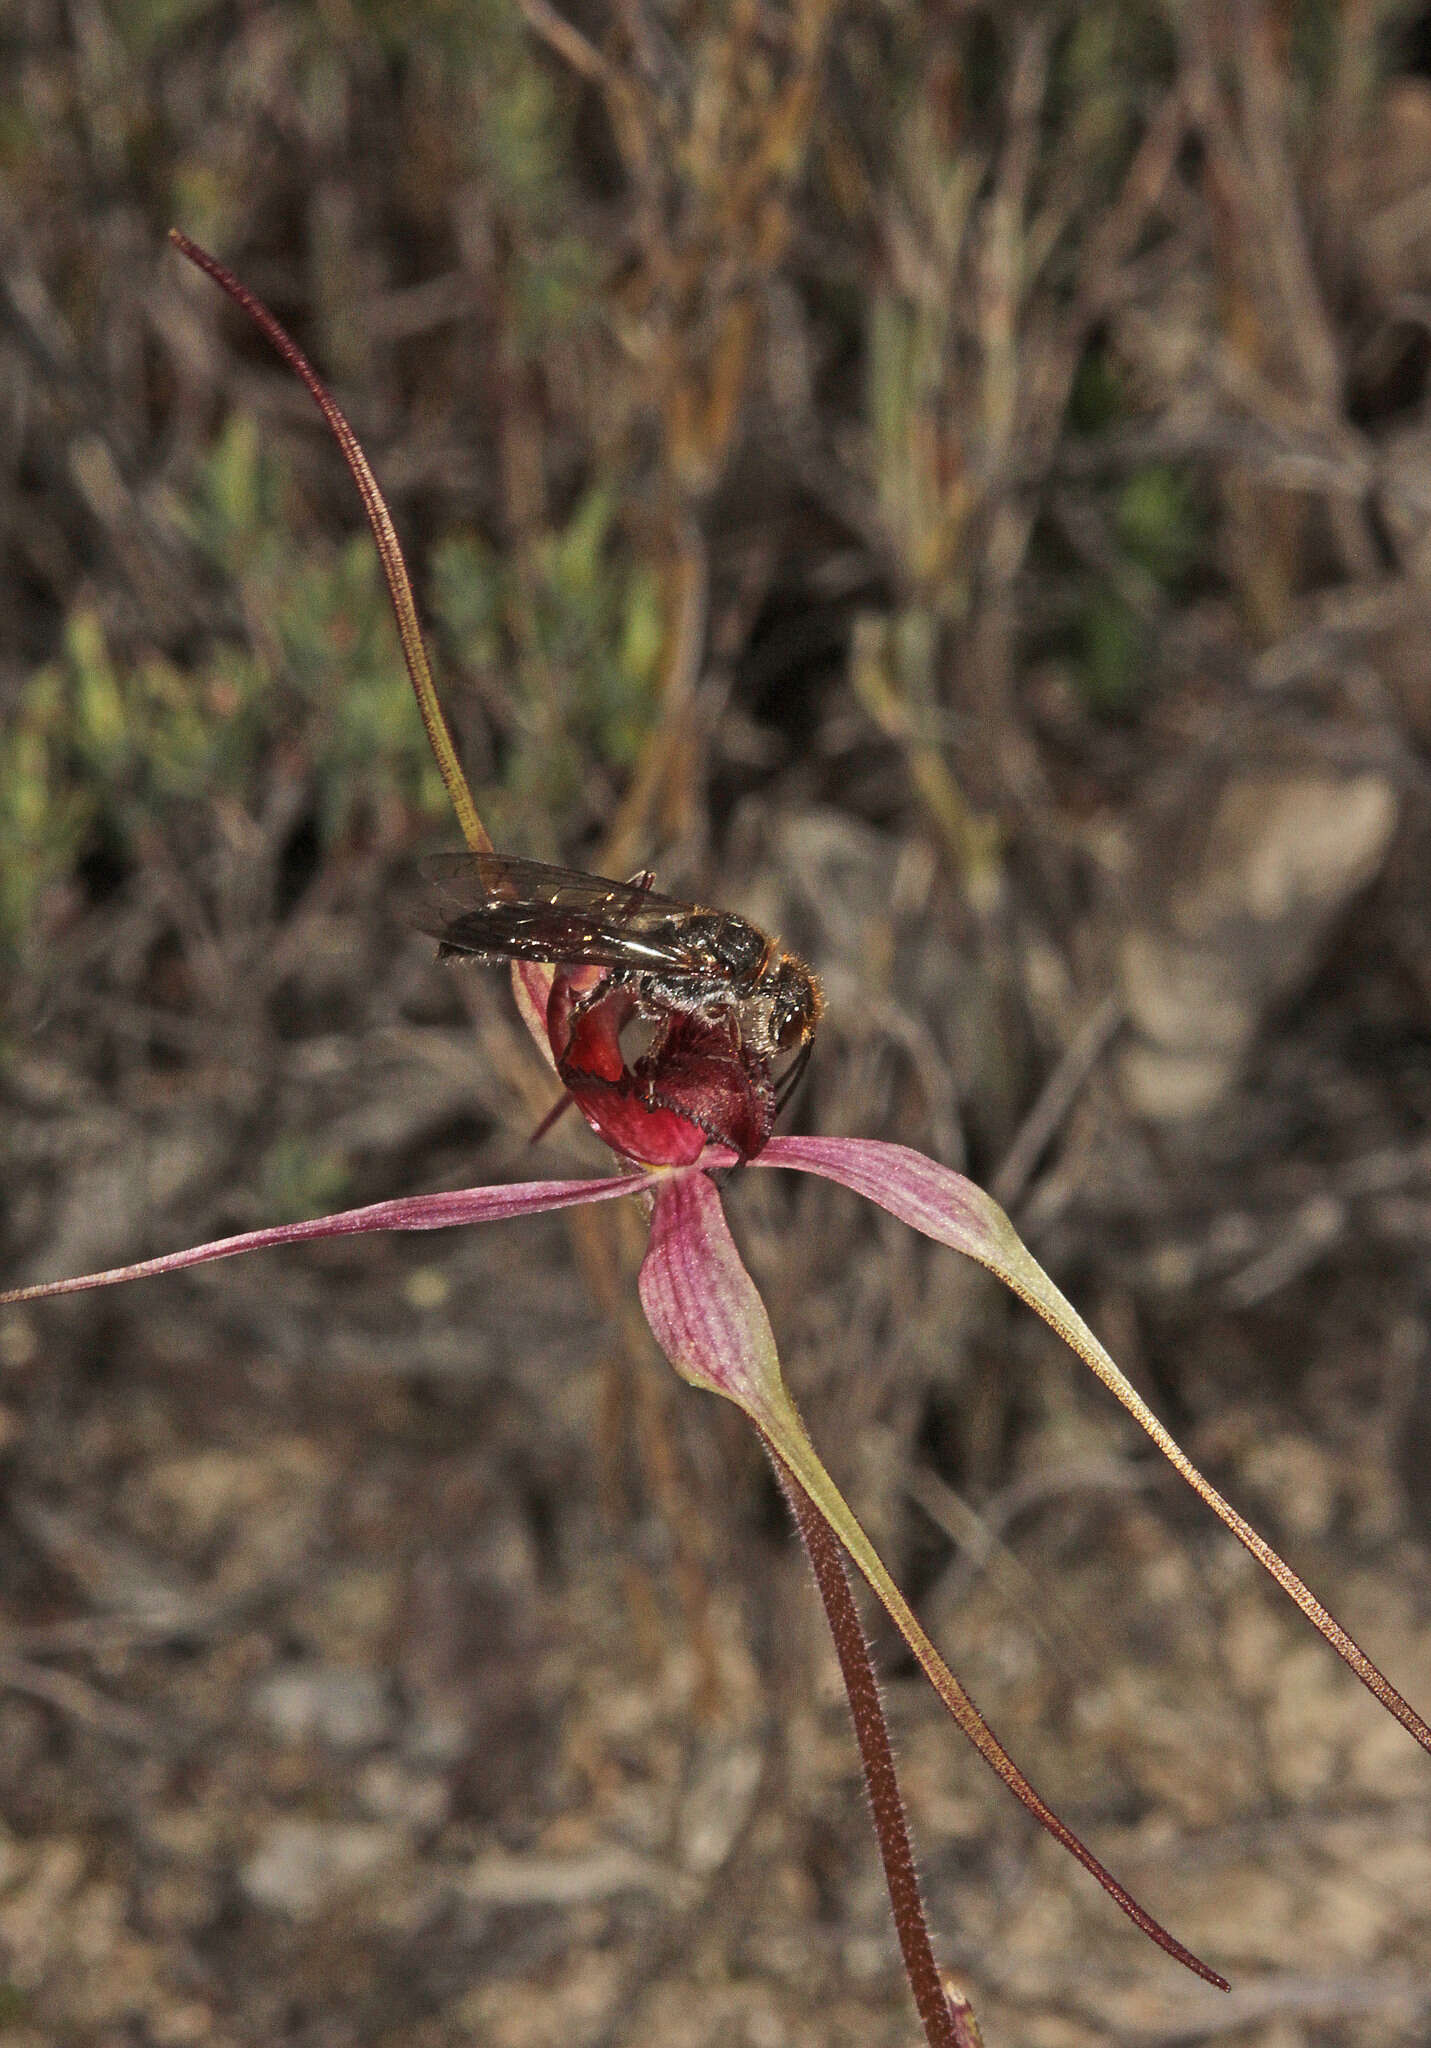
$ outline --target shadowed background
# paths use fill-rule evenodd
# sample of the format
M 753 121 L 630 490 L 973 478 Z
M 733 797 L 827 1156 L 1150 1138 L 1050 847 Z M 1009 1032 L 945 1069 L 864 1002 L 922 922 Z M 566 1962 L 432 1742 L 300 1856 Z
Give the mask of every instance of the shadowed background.
M 794 1125 L 918 1144 L 985 1183 L 1200 1462 L 1424 1710 L 1431 1695 L 1426 1257 L 1431 1237 L 1431 792 L 1431 27 L 1413 6 L 781 5 L 526 1 L 17 0 L 0 27 L 0 1238 L 8 1284 L 124 1261 L 219 1233 L 409 1191 L 601 1167 L 573 1118 L 527 1149 L 551 1093 L 497 975 L 440 970 L 404 915 L 416 859 L 454 844 L 348 475 L 300 387 L 162 237 L 173 222 L 217 252 L 286 320 L 348 410 L 390 498 L 477 803 L 502 849 L 620 874 L 650 861 L 664 890 L 744 910 L 810 957 L 830 1006 Z M 0 1315 L 0 2023 L 9 2042 L 537 2048 L 891 2048 L 917 2039 L 824 1626 L 749 1432 L 654 1360 L 633 1303 L 639 1222 L 594 1214 L 435 1237 L 330 1244 Z M 751 1174 L 728 1197 L 815 1439 L 939 1643 L 1033 1779 L 1147 1905 L 1236 1982 L 1228 2000 L 1180 1978 L 1000 1792 L 884 1637 L 888 1690 L 941 1954 L 965 1974 L 991 2048 L 1235 2040 L 1259 2048 L 1392 2048 L 1431 2027 L 1431 1769 L 1031 1318 L 967 1269 L 830 1186 Z

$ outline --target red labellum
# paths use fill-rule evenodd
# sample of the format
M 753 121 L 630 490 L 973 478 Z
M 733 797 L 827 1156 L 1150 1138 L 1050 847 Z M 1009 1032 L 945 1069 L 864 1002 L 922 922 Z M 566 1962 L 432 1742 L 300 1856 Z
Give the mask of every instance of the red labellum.
M 655 1025 L 648 1047 L 629 1065 L 620 1034 L 639 1012 L 631 988 L 620 984 L 603 992 L 601 978 L 587 969 L 555 973 L 547 1006 L 547 1034 L 558 1075 L 592 1128 L 614 1149 L 645 1164 L 691 1165 L 710 1143 L 728 1146 L 744 1161 L 757 1156 L 770 1137 L 778 1104 L 767 1061 L 743 1043 L 736 1021 L 698 1016 L 669 1004 L 654 1009 L 649 998 L 639 1005 L 640 1014 Z

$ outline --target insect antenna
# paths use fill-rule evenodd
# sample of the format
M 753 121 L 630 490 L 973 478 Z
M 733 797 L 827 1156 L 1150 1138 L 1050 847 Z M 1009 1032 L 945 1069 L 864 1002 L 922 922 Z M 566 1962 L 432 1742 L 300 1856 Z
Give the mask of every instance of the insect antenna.
M 776 1116 L 780 1115 L 792 1098 L 809 1062 L 814 1047 L 814 1038 L 812 1033 L 807 1035 L 797 1054 L 777 1084 L 775 1100 Z

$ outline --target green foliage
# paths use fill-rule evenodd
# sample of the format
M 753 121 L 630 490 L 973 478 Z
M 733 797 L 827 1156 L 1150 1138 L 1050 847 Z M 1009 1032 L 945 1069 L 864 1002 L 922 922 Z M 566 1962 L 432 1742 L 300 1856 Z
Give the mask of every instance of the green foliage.
M 1172 588 L 1182 581 L 1199 556 L 1204 540 L 1204 522 L 1188 477 L 1168 464 L 1157 463 L 1144 466 L 1127 479 L 1118 496 L 1114 520 L 1117 536 L 1128 555 L 1163 587 Z
M 0 733 L 0 960 L 8 956 L 27 927 L 38 893 L 73 862 L 89 824 L 89 807 L 81 793 L 55 770 L 56 755 L 62 750 L 63 707 L 59 671 L 43 670 L 30 681 L 17 718 Z
M 259 1206 L 265 1218 L 275 1222 L 301 1221 L 333 1209 L 349 1195 L 350 1175 L 346 1161 L 336 1152 L 317 1150 L 301 1137 L 289 1136 L 279 1138 L 265 1153 L 259 1173 Z
M 1106 526 L 1125 573 L 1102 578 L 1081 572 L 1074 610 L 1073 658 L 1079 689 L 1089 709 L 1102 714 L 1127 712 L 1136 700 L 1149 668 L 1149 619 L 1161 600 L 1178 598 L 1207 551 L 1207 508 L 1195 487 L 1191 469 L 1150 461 L 1097 492 Z M 1075 435 L 1108 435 L 1135 422 L 1139 415 L 1116 357 L 1101 338 L 1084 353 L 1070 394 L 1066 423 Z M 1146 601 L 1140 606 L 1131 601 L 1130 589 L 1141 585 Z
M 1139 0 L 1101 0 L 1073 11 L 1059 48 L 1052 78 L 1054 115 L 1077 118 L 1084 139 L 1123 132 L 1144 113 L 1150 82 L 1171 83 L 1176 67 L 1176 43 L 1165 9 Z
M 1082 695 L 1090 710 L 1109 715 L 1129 710 L 1139 691 L 1145 675 L 1146 633 L 1142 619 L 1120 593 L 1107 584 L 1091 589 L 1084 603 L 1079 621 L 1077 673 Z
M 253 422 L 236 417 L 214 446 L 183 519 L 201 553 L 233 574 L 248 635 L 215 641 L 188 672 L 153 650 L 116 662 L 98 614 L 78 609 L 67 621 L 60 655 L 29 678 L 0 740 L 0 948 L 13 949 L 29 924 L 39 890 L 68 872 L 86 845 L 100 838 L 123 860 L 140 858 L 146 834 L 172 838 L 186 809 L 198 820 L 226 802 L 256 813 L 275 778 L 300 776 L 309 784 L 321 842 L 339 842 L 375 794 L 440 818 L 446 806 L 396 644 L 384 588 L 366 530 L 340 546 L 310 537 L 296 547 L 284 517 L 284 479 L 275 458 L 261 452 Z
M 491 810 L 494 829 L 504 830 L 503 814 L 530 804 L 550 818 L 579 802 L 594 767 L 629 771 L 652 722 L 664 633 L 658 578 L 620 544 L 612 493 L 597 485 L 577 502 L 566 524 L 544 535 L 522 555 L 499 553 L 475 535 L 452 537 L 436 549 L 432 567 L 433 614 L 458 659 L 470 668 L 496 671 L 513 720 L 513 738 L 500 792 L 485 792 L 479 807 Z
M 1187 476 L 1166 463 L 1146 464 L 1124 480 L 1114 495 L 1109 524 L 1126 570 L 1123 579 L 1094 582 L 1086 590 L 1078 613 L 1076 659 L 1082 694 L 1090 709 L 1104 714 L 1128 711 L 1136 700 L 1149 669 L 1149 622 L 1161 600 L 1175 596 L 1204 553 L 1204 516 Z M 1130 587 L 1146 591 L 1146 602 L 1140 606 L 1130 600 Z
M 112 31 L 123 43 L 127 50 L 137 56 L 146 56 L 178 41 L 209 8 L 211 0 L 126 0 L 125 6 L 114 11 Z
M 1289 11 L 1287 25 L 1292 74 L 1297 85 L 1302 115 L 1312 133 L 1324 105 L 1323 96 L 1334 87 L 1342 42 L 1344 9 L 1334 0 L 1304 0 L 1301 5 Z M 1387 9 L 1383 17 L 1383 37 L 1388 26 L 1394 31 L 1399 17 L 1408 22 L 1416 18 L 1412 10 Z
M 366 527 L 340 546 L 310 538 L 296 547 L 283 509 L 284 479 L 276 459 L 262 450 L 252 421 L 234 418 L 210 455 L 192 511 L 192 534 L 212 561 L 236 574 L 242 610 L 251 627 L 248 642 L 220 644 L 199 681 L 210 750 L 204 768 L 222 787 L 241 795 L 275 745 L 290 749 L 313 782 L 321 838 L 328 844 L 350 828 L 356 809 L 376 791 L 439 817 L 446 807 L 398 650 L 384 584 Z M 162 757 L 165 734 L 155 733 L 149 748 Z
M 1108 347 L 1099 342 L 1085 350 L 1076 371 L 1067 409 L 1067 426 L 1073 433 L 1093 433 L 1116 424 L 1126 413 L 1128 402 L 1117 362 Z
M 409 140 L 411 157 L 444 155 L 482 190 L 503 220 L 504 311 L 509 342 L 522 354 L 539 354 L 562 328 L 597 316 L 600 263 L 592 246 L 570 226 L 578 208 L 571 133 L 573 104 L 511 0 L 353 0 L 361 31 L 377 35 L 391 57 L 427 80 L 426 106 L 413 107 Z M 425 120 L 441 123 L 440 145 L 422 146 L 420 136 Z

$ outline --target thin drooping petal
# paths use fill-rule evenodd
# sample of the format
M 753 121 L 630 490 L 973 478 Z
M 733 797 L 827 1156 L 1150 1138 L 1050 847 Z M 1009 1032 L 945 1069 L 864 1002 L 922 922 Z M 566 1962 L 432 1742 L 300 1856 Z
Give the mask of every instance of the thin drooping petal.
M 982 1757 L 1043 1826 L 1082 1863 L 1130 1917 L 1163 1948 L 1205 1980 L 1225 1990 L 1228 1985 L 1150 1917 L 1053 1812 L 1013 1762 L 923 1630 L 817 1454 L 783 1382 L 769 1317 L 729 1233 L 717 1190 L 704 1172 L 665 1177 L 655 1188 L 649 1242 L 639 1281 L 641 1301 L 654 1335 L 677 1371 L 690 1382 L 730 1398 L 750 1416 L 865 1576 L 957 1724 Z
M 441 777 L 469 849 L 491 851 L 491 841 L 478 816 L 433 684 L 405 563 L 386 502 L 350 424 L 307 359 L 269 309 L 220 262 L 176 228 L 170 228 L 169 239 L 184 256 L 213 279 L 254 322 L 313 397 L 337 443 L 358 488 L 388 586 L 402 651 L 424 726 Z
M 998 1277 L 1033 1308 L 1084 1361 L 1140 1425 L 1183 1478 L 1276 1581 L 1384 1707 L 1426 1749 L 1431 1752 L 1431 1729 L 1289 1566 L 1194 1466 L 1080 1317 L 1027 1251 L 1001 1208 L 968 1179 L 909 1148 L 873 1140 L 797 1137 L 774 1137 L 754 1164 L 796 1168 L 826 1177 L 875 1202 L 918 1231 L 971 1257 Z
M 0 1293 L 0 1305 L 9 1305 L 141 1279 L 265 1248 L 323 1238 L 381 1231 L 418 1231 L 497 1221 L 635 1193 L 650 1186 L 654 1177 L 646 1173 L 632 1173 L 596 1180 L 534 1182 L 482 1187 L 389 1200 L 314 1219 L 261 1228 L 117 1268 Z

